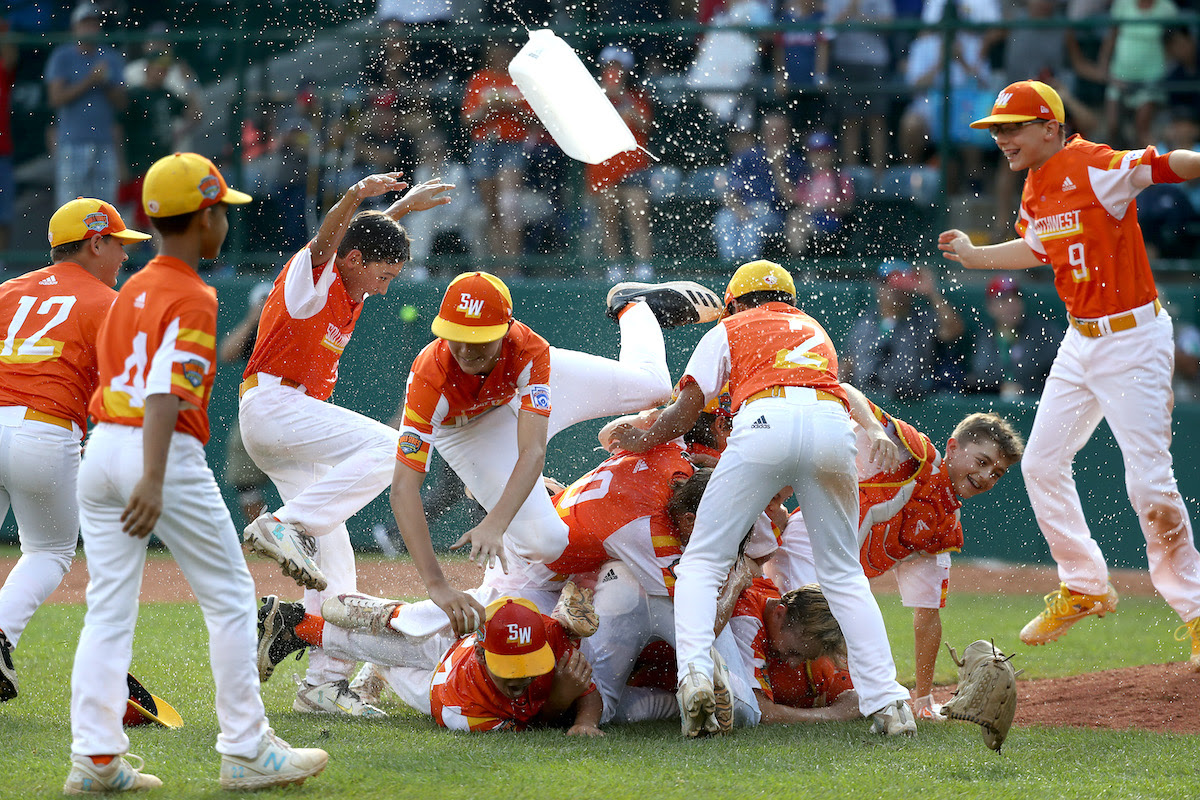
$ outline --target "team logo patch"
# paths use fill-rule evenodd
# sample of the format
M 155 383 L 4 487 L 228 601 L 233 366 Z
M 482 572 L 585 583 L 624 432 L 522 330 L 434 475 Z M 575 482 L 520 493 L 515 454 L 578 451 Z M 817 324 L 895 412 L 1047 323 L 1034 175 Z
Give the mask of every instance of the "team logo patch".
M 528 626 L 523 626 L 513 623 L 507 624 L 508 635 L 506 641 L 507 644 L 518 646 L 523 646 L 531 644 L 532 640 L 532 628 Z
M 204 363 L 195 360 L 182 363 L 183 376 L 193 388 L 197 388 L 202 384 L 204 377 Z
M 770 273 L 766 273 L 761 277 L 762 282 L 770 286 L 774 286 L 778 283 L 778 279 L 775 275 Z
M 160 209 L 160 203 L 156 200 L 147 200 L 146 205 L 147 211 L 152 214 L 156 214 Z
M 998 108 L 1003 108 L 1007 106 L 1012 97 L 1012 93 L 1008 92 L 1000 92 L 994 105 Z
M 102 212 L 93 212 L 84 217 L 83 221 L 86 228 L 91 231 L 99 232 L 109 227 L 109 221 L 107 215 Z
M 548 386 L 542 385 L 535 385 L 530 387 L 530 403 L 533 408 L 545 410 L 550 409 L 551 405 L 550 400 L 550 395 Z
M 398 448 L 404 455 L 411 455 L 417 453 L 421 448 L 423 443 L 420 437 L 414 434 L 407 433 L 400 436 L 398 442 Z
M 221 190 L 220 183 L 216 176 L 208 175 L 199 183 L 198 188 L 199 192 L 208 200 L 216 199 L 219 195 Z
M 460 293 L 460 304 L 455 308 L 469 318 L 476 319 L 480 317 L 482 313 L 485 300 L 472 298 L 470 293 Z

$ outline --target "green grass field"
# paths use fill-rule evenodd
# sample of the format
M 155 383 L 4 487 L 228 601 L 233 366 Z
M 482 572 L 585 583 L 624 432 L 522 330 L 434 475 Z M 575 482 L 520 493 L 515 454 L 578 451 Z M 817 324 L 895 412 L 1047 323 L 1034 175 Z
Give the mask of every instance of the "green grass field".
M 1001 756 L 985 748 L 976 725 L 923 723 L 917 741 L 893 742 L 866 735 L 867 722 L 742 730 L 722 740 L 682 741 L 675 723 L 614 727 L 603 740 L 568 739 L 557 731 L 480 735 L 450 734 L 393 702 L 384 704 L 392 717 L 371 723 L 298 714 L 290 710 L 294 689 L 290 678 L 304 663 L 286 660 L 263 692 L 275 731 L 295 745 L 322 746 L 332 754 L 329 768 L 302 788 L 275 791 L 318 798 L 658 798 L 837 797 L 930 800 L 937 798 L 1196 798 L 1200 745 L 1193 736 L 1055 728 L 1014 729 Z M 198 607 L 188 604 L 149 604 L 142 606 L 132 669 L 152 691 L 169 700 L 186 720 L 180 731 L 145 726 L 130 730 L 131 747 L 166 784 L 157 796 L 182 799 L 217 796 L 218 757 L 213 750 L 216 726 L 204 628 Z M 1178 621 L 1159 598 L 1123 598 L 1120 613 L 1101 621 L 1086 621 L 1087 635 L 1070 635 L 1049 648 L 1018 647 L 1014 634 L 1037 608 L 1026 598 L 954 594 L 944 614 L 945 639 L 958 647 L 993 633 L 1001 650 L 1016 650 L 1027 677 L 1048 677 L 1181 659 L 1180 645 L 1170 639 Z M 6 767 L 0 772 L 0 798 L 58 796 L 68 769 L 70 672 L 83 606 L 43 606 L 16 651 L 22 696 L 0 706 L 0 728 L 8 742 Z M 912 685 L 911 616 L 894 595 L 881 598 L 901 679 Z M 938 683 L 952 683 L 956 676 L 948 657 L 939 658 Z

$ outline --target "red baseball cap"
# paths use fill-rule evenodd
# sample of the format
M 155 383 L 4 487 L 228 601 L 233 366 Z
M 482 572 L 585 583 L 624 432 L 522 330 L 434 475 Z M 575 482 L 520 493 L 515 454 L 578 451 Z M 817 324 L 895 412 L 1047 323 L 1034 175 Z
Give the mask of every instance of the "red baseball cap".
M 1010 84 L 999 93 L 989 116 L 970 123 L 971 128 L 982 129 L 998 124 L 1021 122 L 1036 120 L 1055 120 L 1061 123 L 1065 120 L 1064 104 L 1055 89 L 1040 81 L 1032 80 L 1024 80 Z
M 485 635 L 482 643 L 488 669 L 499 678 L 515 679 L 542 676 L 555 668 L 555 656 L 546 638 L 545 625 L 542 616 L 532 602 L 522 598 L 502 597 L 487 606 L 486 612 Z
M 885 286 L 901 291 L 914 292 L 919 285 L 916 268 L 910 263 L 897 259 L 890 259 L 882 263 L 878 269 L 878 273 Z
M 987 297 L 990 299 L 1006 294 L 1020 294 L 1020 289 L 1015 279 L 1008 275 L 1003 275 L 993 278 L 989 283 L 986 290 Z
M 110 204 L 97 199 L 80 197 L 61 206 L 50 219 L 48 229 L 48 240 L 52 248 L 97 236 L 109 235 L 125 243 L 134 243 L 151 239 L 149 234 L 127 228 L 117 210 Z
M 431 326 L 432 332 L 440 338 L 456 342 L 477 343 L 491 342 L 501 338 L 505 335 L 513 318 L 511 293 L 501 279 L 489 273 L 479 271 L 459 274 L 451 282 L 446 291 L 438 313 Z

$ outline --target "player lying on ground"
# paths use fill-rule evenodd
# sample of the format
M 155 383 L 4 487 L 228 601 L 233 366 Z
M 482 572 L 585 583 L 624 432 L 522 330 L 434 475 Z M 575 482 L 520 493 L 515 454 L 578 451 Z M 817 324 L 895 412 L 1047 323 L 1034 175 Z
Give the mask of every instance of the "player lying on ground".
M 434 555 L 419 493 L 431 448 L 435 448 L 488 513 L 482 522 L 461 536 L 454 547 L 470 545 L 473 560 L 507 569 L 509 553 L 528 562 L 548 562 L 560 557 L 570 533 L 540 484 L 547 442 L 556 432 L 584 420 L 641 410 L 666 399 L 671 391 L 661 327 L 712 319 L 718 314 L 716 295 L 694 283 L 618 285 L 609 295 L 609 311 L 618 318 L 622 347 L 618 361 L 553 347 L 513 316 L 513 302 L 507 286 L 493 274 L 475 272 L 458 275 L 448 288 L 431 329 L 438 338 L 418 354 L 408 379 L 391 496 L 397 525 L 432 600 L 448 615 L 456 635 L 475 629 L 484 609 L 476 599 L 448 585 Z
M 1184 620 L 1175 637 L 1191 640 L 1191 665 L 1200 671 L 1200 555 L 1194 543 L 1192 523 L 1174 474 L 1170 452 L 1174 345 L 1172 319 L 1159 300 L 1141 232 L 1135 198 L 1146 186 L 1200 179 L 1200 152 L 1180 149 L 1161 155 L 1153 147 L 1125 152 L 1065 134 L 1064 104 L 1056 91 L 1040 81 L 1016 81 L 1000 92 L 989 116 L 971 123 L 972 128 L 987 128 L 1013 171 L 1028 170 L 1015 229 L 1019 239 L 979 248 L 959 229 L 941 232 L 938 243 L 945 257 L 969 269 L 1023 269 L 1050 264 L 1070 323 L 1042 392 L 1022 467 L 1032 508 L 1059 570 L 1061 587 L 1046 596 L 1046 608 L 1020 632 L 1023 643 L 1037 645 L 1055 640 L 1082 618 L 1114 611 L 1118 600 L 1103 556 L 1088 527 L 1072 475 L 1072 461 L 1103 417 L 1122 450 L 1128 495 L 1140 522 L 1154 587 Z
M 368 297 L 384 294 L 409 257 L 409 239 L 399 220 L 408 214 L 450 203 L 450 186 L 435 179 L 415 185 L 384 211 L 357 211 L 361 201 L 408 188 L 397 173 L 370 175 L 349 188 L 326 215 L 314 239 L 288 261 L 277 278 L 262 310 L 257 338 L 240 387 L 239 422 L 247 453 L 277 487 L 284 506 L 256 518 L 245 530 L 245 547 L 275 560 L 306 589 L 304 602 L 309 611 L 318 612 L 323 598 L 356 589 L 355 561 L 345 522 L 389 486 L 398 432 L 385 424 L 328 402 L 338 377 L 338 365 Z M 310 658 L 306 682 L 299 686 L 293 708 L 298 711 L 380 716 L 383 712 L 361 702 L 346 686 L 354 664 L 337 662 L 316 651 Z
M 1022 456 L 1023 440 L 1003 418 L 991 413 L 973 413 L 960 422 L 947 442 L 943 459 L 927 436 L 875 406 L 853 387 L 843 383 L 851 403 L 858 442 L 860 560 L 864 573 L 871 579 L 891 570 L 898 580 L 903 605 L 913 608 L 916 683 L 914 706 L 918 718 L 941 720 L 932 699 L 933 674 L 941 643 L 940 609 L 944 607 L 949 584 L 950 553 L 962 549 L 964 539 L 959 510 L 961 502 L 989 491 Z M 792 514 L 783 533 L 781 548 L 763 570 L 783 591 L 815 581 L 811 543 L 801 508 Z M 869 431 L 879 427 L 904 456 L 893 468 L 883 469 L 869 458 Z
M 389 682 L 406 703 L 422 713 L 431 714 L 442 727 L 462 731 L 522 730 L 539 725 L 567 727 L 567 735 L 603 736 L 599 728 L 602 702 L 591 681 L 591 667 L 578 648 L 578 638 L 565 630 L 558 619 L 542 615 L 530 600 L 502 596 L 487 606 L 484 626 L 452 643 L 433 666 L 388 667 Z M 271 669 L 291 653 L 322 644 L 325 632 L 337 630 L 320 617 L 305 614 L 300 603 L 282 603 L 274 595 L 266 597 L 260 610 L 260 665 L 267 664 Z M 576 608 L 572 612 L 587 617 L 591 608 Z M 349 658 L 355 653 L 329 648 Z

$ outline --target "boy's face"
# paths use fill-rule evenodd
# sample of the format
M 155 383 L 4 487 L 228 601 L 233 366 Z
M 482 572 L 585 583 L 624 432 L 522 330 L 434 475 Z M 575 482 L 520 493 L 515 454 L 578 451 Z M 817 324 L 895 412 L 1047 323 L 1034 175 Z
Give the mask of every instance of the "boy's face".
M 468 375 L 484 375 L 489 374 L 499 361 L 504 341 L 503 337 L 494 341 L 481 343 L 470 343 L 445 340 L 451 353 L 461 370 Z
M 504 678 L 497 676 L 487 665 L 485 653 L 481 646 L 476 644 L 475 655 L 490 680 L 504 697 L 514 700 L 523 696 L 529 689 L 536 677 Z
M 951 484 L 959 498 L 965 500 L 988 491 L 994 487 L 1007 471 L 1009 466 L 1008 460 L 1003 456 L 999 444 L 993 440 L 987 439 L 980 441 L 961 441 L 951 438 L 947 443 L 943 466 L 947 471 Z
M 356 303 L 362 302 L 369 296 L 386 294 L 392 280 L 399 275 L 405 262 L 365 261 L 360 250 L 351 250 L 344 258 L 339 260 L 339 272 L 351 300 Z
M 218 257 L 229 229 L 228 216 L 228 206 L 223 202 L 219 202 L 205 210 L 208 214 L 208 224 L 202 228 L 201 237 L 201 258 L 208 259 L 214 259 Z
M 786 624 L 780 624 L 770 637 L 768 645 L 772 655 L 792 667 L 798 667 L 804 663 L 820 657 L 824 652 L 820 641 L 814 637 L 805 634 L 799 629 Z

